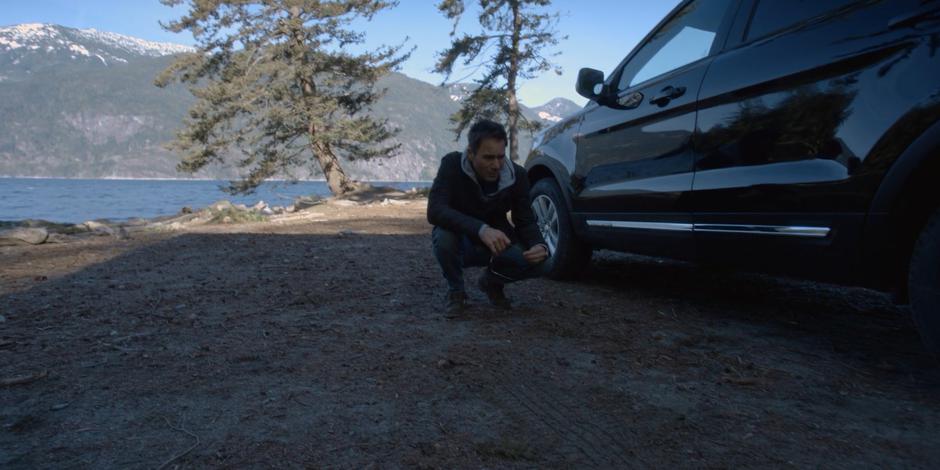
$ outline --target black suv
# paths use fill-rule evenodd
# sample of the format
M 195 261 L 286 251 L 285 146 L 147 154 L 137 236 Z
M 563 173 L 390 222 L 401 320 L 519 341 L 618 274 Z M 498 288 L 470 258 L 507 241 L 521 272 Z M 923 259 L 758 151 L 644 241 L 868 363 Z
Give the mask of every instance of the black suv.
M 904 301 L 910 301 L 919 331 L 930 349 L 940 351 L 940 0 L 690 0 L 682 2 L 638 45 L 606 79 L 600 70 L 581 69 L 576 90 L 591 100 L 583 110 L 540 134 L 526 163 L 532 186 L 533 207 L 551 251 L 549 277 L 568 278 L 586 265 L 595 247 L 711 263 L 893 291 Z

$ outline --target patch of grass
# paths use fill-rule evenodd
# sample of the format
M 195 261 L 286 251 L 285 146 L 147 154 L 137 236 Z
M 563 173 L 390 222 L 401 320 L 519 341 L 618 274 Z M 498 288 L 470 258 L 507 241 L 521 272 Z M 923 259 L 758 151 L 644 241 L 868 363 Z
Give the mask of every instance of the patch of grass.
M 266 220 L 264 215 L 255 211 L 244 211 L 233 208 L 225 208 L 221 210 L 211 210 L 212 218 L 207 222 L 210 224 L 233 224 L 242 223 L 261 222 Z
M 413 199 L 428 198 L 430 191 L 430 186 L 425 188 L 416 188 L 416 191 L 413 192 L 411 191 L 406 192 L 405 199 Z

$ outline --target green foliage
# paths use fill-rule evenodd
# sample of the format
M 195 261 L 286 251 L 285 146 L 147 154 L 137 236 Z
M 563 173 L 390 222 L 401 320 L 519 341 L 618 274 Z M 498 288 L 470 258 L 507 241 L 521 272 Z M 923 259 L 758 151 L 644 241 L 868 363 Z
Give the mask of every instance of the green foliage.
M 434 71 L 445 75 L 445 84 L 458 64 L 477 70 L 484 66 L 483 76 L 476 81 L 477 87 L 463 103 L 461 109 L 450 117 L 458 140 L 464 129 L 474 120 L 483 117 L 507 122 L 511 159 L 518 160 L 519 130 L 534 131 L 540 127 L 540 122 L 525 117 L 516 97 L 520 80 L 530 79 L 550 70 L 560 73 L 560 69 L 542 52 L 559 42 L 556 32 L 558 13 L 546 13 L 544 8 L 550 6 L 552 0 L 479 0 L 480 13 L 478 19 L 482 30 L 479 34 L 457 36 L 457 26 L 466 9 L 464 0 L 441 0 L 437 6 L 439 11 L 454 22 L 451 47 L 440 52 Z
M 173 62 L 171 57 L 132 59 L 129 64 L 98 65 L 69 60 L 35 73 L 30 81 L 0 81 L 0 174 L 7 175 L 99 178 L 112 176 L 131 177 L 181 177 L 176 168 L 179 158 L 160 146 L 174 138 L 194 100 L 186 88 L 178 84 L 162 89 L 153 86 L 153 77 Z M 448 117 L 459 109 L 459 104 L 451 99 L 447 89 L 410 78 L 398 73 L 390 73 L 377 83 L 377 88 L 388 90 L 372 107 L 371 114 L 378 120 L 387 120 L 401 130 L 391 142 L 401 143 L 400 158 L 341 162 L 351 177 L 382 181 L 392 180 L 405 181 L 434 179 L 441 155 L 458 149 L 448 126 Z M 235 166 L 212 165 L 202 169 L 196 176 L 220 180 L 241 178 Z M 321 177 L 319 168 L 313 166 L 303 177 Z M 528 148 L 524 134 L 520 148 Z M 530 119 L 538 119 L 534 112 L 528 111 Z
M 414 194 L 415 199 L 416 198 L 425 198 L 429 196 L 430 194 L 430 188 L 422 188 L 417 190 Z
M 197 43 L 197 52 L 182 56 L 157 77 L 156 84 L 163 87 L 175 79 L 188 85 L 197 100 L 190 110 L 186 125 L 169 148 L 183 155 L 179 168 L 192 173 L 211 163 L 230 164 L 225 158 L 234 150 L 239 154 L 235 165 L 247 171 L 246 177 L 230 186 L 231 192 L 249 192 L 264 180 L 280 173 L 291 177 L 295 169 L 318 165 L 336 194 L 354 189 L 339 164 L 339 156 L 349 160 L 363 160 L 394 155 L 398 146 L 389 140 L 397 132 L 384 120 L 376 119 L 365 112 L 382 94 L 374 86 L 378 79 L 397 67 L 409 54 L 400 54 L 401 46 L 385 47 L 359 54 L 348 53 L 348 46 L 363 43 L 363 34 L 347 28 L 351 21 L 360 17 L 368 18 L 398 3 L 392 1 L 340 0 L 326 2 L 311 0 L 190 0 L 188 14 L 163 26 L 173 32 L 191 31 Z M 160 0 L 167 6 L 183 4 L 184 0 Z
M 226 207 L 221 209 L 209 208 L 212 216 L 208 223 L 213 224 L 234 223 L 240 223 L 261 222 L 265 220 L 265 216 L 257 211 L 251 210 L 242 210 L 232 207 Z

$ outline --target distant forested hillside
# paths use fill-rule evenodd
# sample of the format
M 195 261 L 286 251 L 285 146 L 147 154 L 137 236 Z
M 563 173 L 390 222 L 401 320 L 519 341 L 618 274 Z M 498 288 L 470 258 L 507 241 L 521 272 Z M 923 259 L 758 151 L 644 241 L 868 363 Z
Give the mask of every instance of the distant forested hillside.
M 180 126 L 193 99 L 185 88 L 176 85 L 162 90 L 153 85 L 153 78 L 174 60 L 172 54 L 187 50 L 183 46 L 153 43 L 109 33 L 47 25 L 20 25 L 0 29 L 0 175 L 17 176 L 96 177 L 187 177 L 175 171 L 178 158 L 163 148 Z M 416 180 L 433 178 L 439 157 L 462 146 L 455 141 L 448 121 L 469 85 L 440 87 L 393 73 L 379 83 L 388 93 L 373 109 L 375 115 L 386 118 L 401 131 L 397 138 L 402 145 L 399 156 L 384 160 L 345 163 L 348 172 L 355 178 L 373 180 Z M 549 124 L 580 109 L 575 103 L 557 98 L 543 106 L 525 111 L 530 118 Z M 195 176 L 228 179 L 238 174 L 232 167 L 211 167 Z M 526 138 L 521 147 L 527 151 L 532 141 Z M 313 170 L 303 177 L 318 177 Z

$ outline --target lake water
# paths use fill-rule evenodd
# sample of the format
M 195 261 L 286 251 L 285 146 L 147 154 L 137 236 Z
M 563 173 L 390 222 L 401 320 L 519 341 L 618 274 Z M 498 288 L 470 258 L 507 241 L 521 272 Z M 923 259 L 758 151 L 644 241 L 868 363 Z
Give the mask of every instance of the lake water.
M 283 182 L 267 182 L 258 187 L 254 194 L 243 196 L 233 196 L 223 192 L 219 187 L 227 185 L 227 181 L 187 180 L 137 180 L 0 178 L 0 221 L 14 221 L 28 219 L 38 219 L 64 223 L 79 223 L 90 220 L 103 219 L 119 221 L 137 217 L 149 218 L 177 214 L 182 207 L 202 208 L 222 199 L 251 206 L 262 200 L 271 206 L 286 206 L 291 204 L 295 197 L 310 195 L 328 196 L 330 192 L 325 182 L 319 181 L 298 182 L 294 184 Z M 421 188 L 430 186 L 430 182 L 377 182 L 373 183 L 405 190 L 415 187 Z

